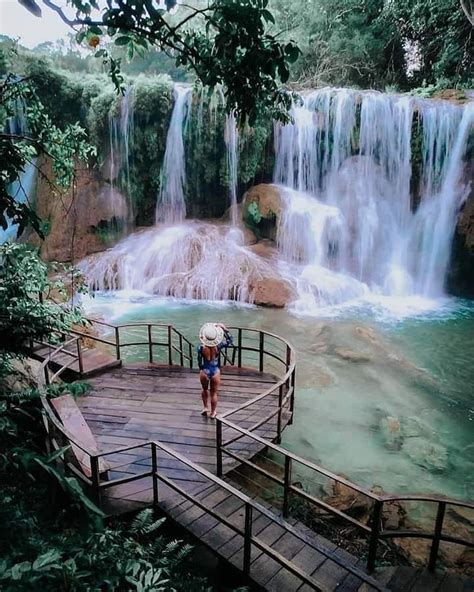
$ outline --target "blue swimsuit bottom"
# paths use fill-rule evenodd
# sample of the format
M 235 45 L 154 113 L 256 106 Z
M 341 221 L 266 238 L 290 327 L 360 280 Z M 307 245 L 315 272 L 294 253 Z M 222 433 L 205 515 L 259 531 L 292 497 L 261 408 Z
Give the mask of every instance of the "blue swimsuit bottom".
M 218 354 L 215 358 L 211 360 L 207 360 L 203 354 L 203 346 L 202 345 L 198 347 L 198 365 L 199 369 L 203 371 L 206 375 L 209 380 L 213 378 L 220 370 L 220 354 L 221 350 L 229 346 L 233 345 L 232 337 L 229 333 L 225 333 L 225 341 L 217 346 Z

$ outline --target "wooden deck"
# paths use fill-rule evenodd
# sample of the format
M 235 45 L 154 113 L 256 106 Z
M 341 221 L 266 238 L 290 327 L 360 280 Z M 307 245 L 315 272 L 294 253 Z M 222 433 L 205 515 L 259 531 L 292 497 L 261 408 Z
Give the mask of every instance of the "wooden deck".
M 169 445 L 175 450 L 211 472 L 216 473 L 216 422 L 200 414 L 202 407 L 198 371 L 180 367 L 161 366 L 156 364 L 134 364 L 110 370 L 88 380 L 91 390 L 76 401 L 103 452 L 141 443 L 154 439 Z M 218 411 L 224 413 L 235 408 L 260 394 L 277 380 L 274 376 L 249 369 L 223 368 Z M 107 459 L 112 468 L 110 479 L 121 478 L 141 471 L 151 461 L 137 450 L 136 454 L 126 452 L 109 455 Z M 201 479 L 198 474 L 184 469 L 179 461 L 161 458 L 158 465 L 168 476 L 191 482 Z M 277 408 L 279 398 L 275 395 L 253 405 L 247 420 L 241 419 L 243 427 L 249 427 L 267 414 L 271 408 Z M 276 418 L 255 431 L 260 435 L 272 441 L 276 436 Z M 264 447 L 257 443 L 242 443 L 240 448 L 249 459 Z M 224 473 L 236 467 L 238 463 L 230 458 L 224 458 Z M 284 428 L 290 415 L 284 414 Z

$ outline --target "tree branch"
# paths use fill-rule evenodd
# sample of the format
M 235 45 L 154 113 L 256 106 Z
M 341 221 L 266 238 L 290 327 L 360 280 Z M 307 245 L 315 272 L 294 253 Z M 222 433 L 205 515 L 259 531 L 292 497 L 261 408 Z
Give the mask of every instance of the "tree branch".
M 474 7 L 472 4 L 472 0 L 465 0 L 460 0 L 460 4 L 463 11 L 465 15 L 469 21 L 472 26 L 474 26 Z M 469 1 L 469 5 L 470 7 L 469 9 L 466 3 L 468 1 Z

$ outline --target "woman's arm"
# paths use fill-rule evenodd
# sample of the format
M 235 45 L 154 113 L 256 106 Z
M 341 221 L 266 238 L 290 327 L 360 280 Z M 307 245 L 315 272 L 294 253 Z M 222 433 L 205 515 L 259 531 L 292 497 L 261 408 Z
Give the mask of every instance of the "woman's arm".
M 198 346 L 197 351 L 198 349 L 197 354 L 198 368 L 202 370 L 203 368 L 203 359 L 202 346 Z

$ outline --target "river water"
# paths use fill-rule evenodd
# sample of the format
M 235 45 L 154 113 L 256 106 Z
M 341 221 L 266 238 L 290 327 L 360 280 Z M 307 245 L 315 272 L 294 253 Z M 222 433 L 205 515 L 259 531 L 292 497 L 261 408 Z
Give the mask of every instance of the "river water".
M 232 325 L 260 328 L 276 333 L 288 339 L 295 346 L 297 357 L 297 390 L 294 424 L 284 432 L 283 446 L 366 487 L 380 485 L 388 492 L 437 493 L 471 500 L 474 493 L 474 404 L 472 397 L 474 346 L 474 303 L 455 299 L 396 301 L 362 301 L 321 311 L 318 317 L 299 316 L 291 311 L 259 308 L 248 305 L 177 300 L 128 291 L 98 292 L 84 303 L 86 313 L 114 322 L 146 321 L 172 323 L 190 338 L 195 340 L 201 323 L 213 320 Z M 148 350 L 137 348 L 129 354 L 132 360 L 146 360 Z M 196 382 L 196 405 L 200 406 L 199 387 Z

